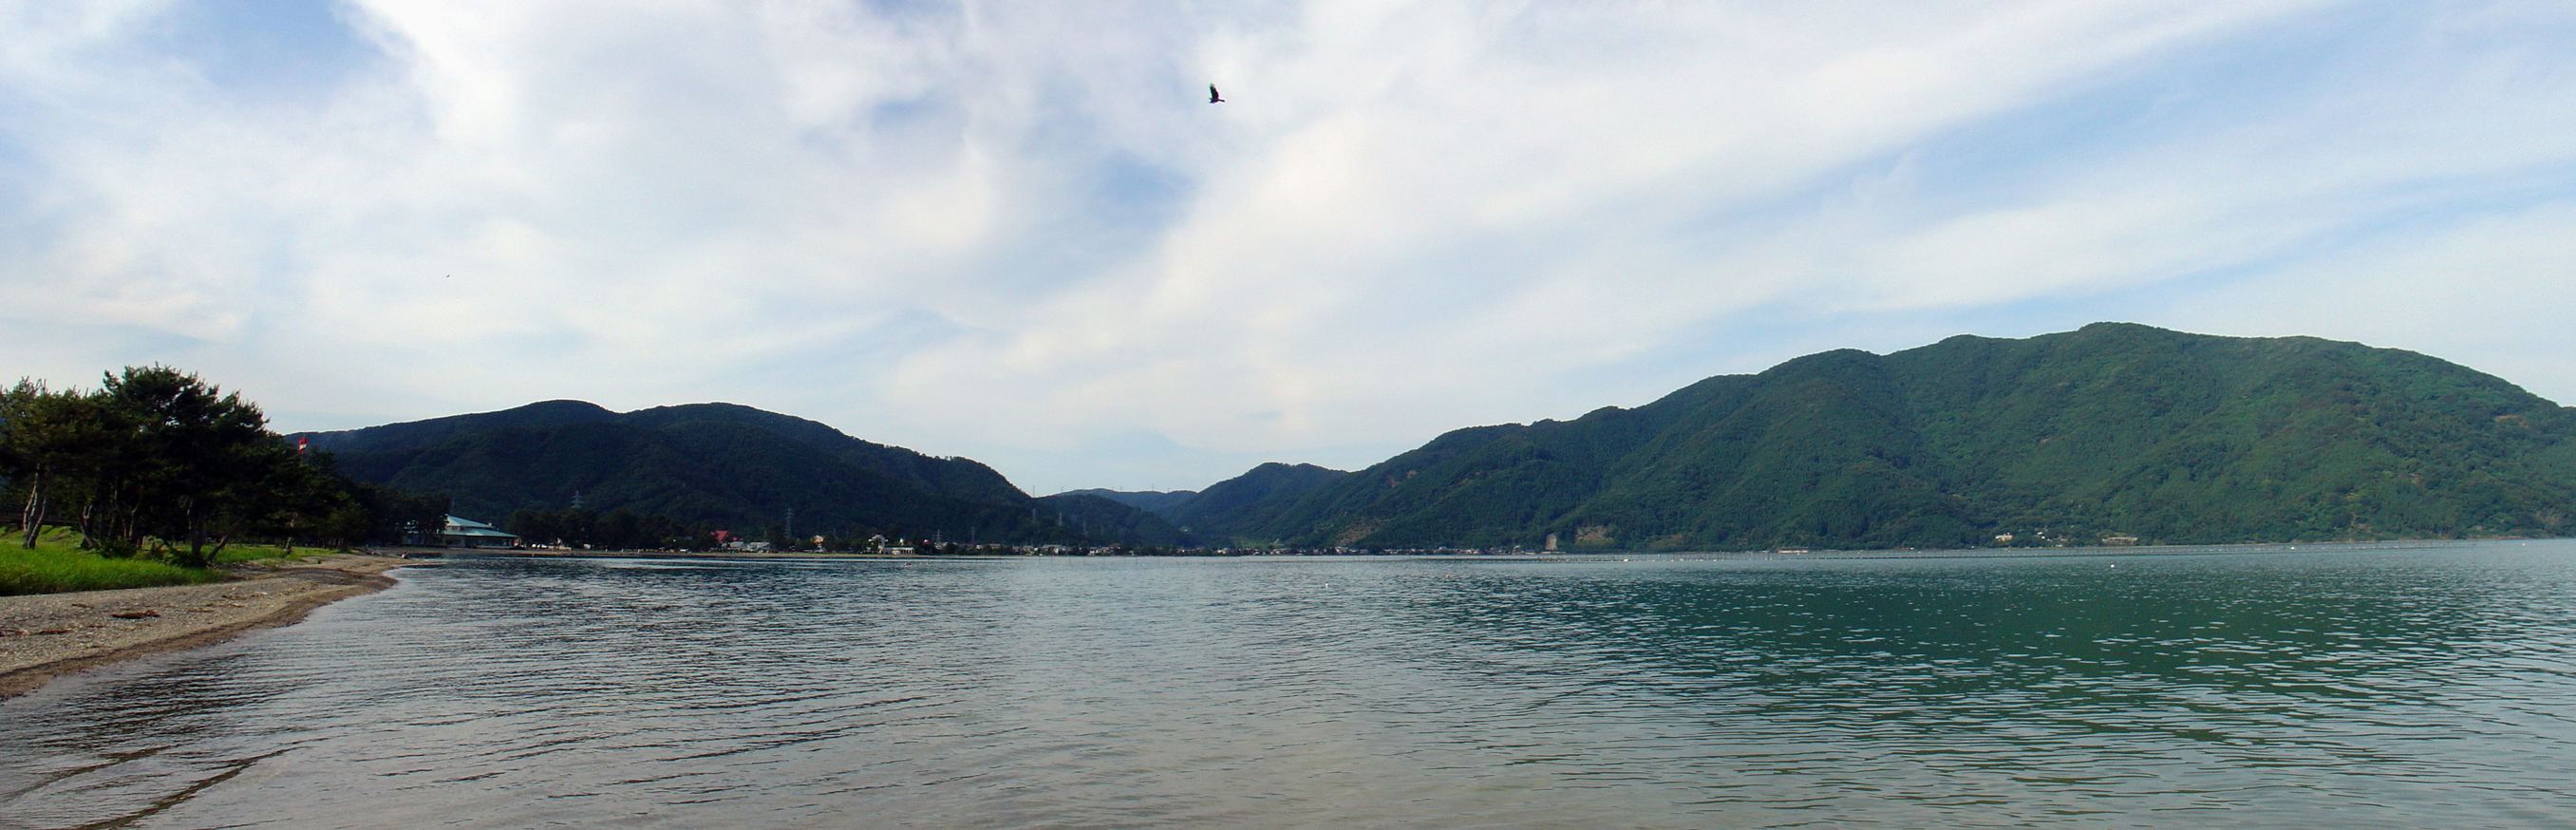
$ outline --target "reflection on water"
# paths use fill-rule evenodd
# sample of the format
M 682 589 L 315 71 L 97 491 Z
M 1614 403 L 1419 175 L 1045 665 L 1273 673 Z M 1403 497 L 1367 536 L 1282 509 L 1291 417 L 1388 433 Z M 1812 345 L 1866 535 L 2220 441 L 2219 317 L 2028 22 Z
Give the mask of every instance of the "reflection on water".
M 0 704 L 0 826 L 51 827 L 889 827 L 1359 826 L 1364 827 L 2576 827 L 2576 542 L 2531 542 L 2178 555 L 1867 559 L 1702 558 L 1159 560 L 799 563 L 470 560 L 405 573 L 402 586 L 224 646 L 117 667 Z

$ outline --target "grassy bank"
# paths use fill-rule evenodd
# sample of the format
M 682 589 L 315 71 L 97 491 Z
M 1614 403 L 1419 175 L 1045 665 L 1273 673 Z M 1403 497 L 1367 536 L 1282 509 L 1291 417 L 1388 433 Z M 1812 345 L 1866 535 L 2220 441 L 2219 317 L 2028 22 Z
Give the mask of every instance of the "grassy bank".
M 35 549 L 22 548 L 14 534 L 0 546 L 0 596 L 206 583 L 227 578 L 217 571 L 192 569 L 145 559 L 111 559 L 78 549 L 76 534 L 56 528 L 42 535 Z M 237 547 L 228 548 L 220 558 L 225 563 L 280 558 L 282 551 L 265 546 Z

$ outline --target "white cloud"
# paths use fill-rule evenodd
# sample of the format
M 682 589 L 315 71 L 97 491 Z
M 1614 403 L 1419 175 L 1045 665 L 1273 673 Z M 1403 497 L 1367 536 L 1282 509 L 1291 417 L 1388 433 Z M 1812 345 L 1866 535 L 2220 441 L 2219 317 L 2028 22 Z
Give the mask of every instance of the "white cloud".
M 1014 400 L 1101 414 L 1096 423 L 1151 424 L 1185 444 L 1225 450 L 1318 443 L 1368 433 L 1418 436 L 1500 412 L 1521 412 L 1552 375 L 1586 370 L 1680 327 L 1797 291 L 1801 275 L 1707 267 L 1686 223 L 1693 216 L 1762 205 L 1827 173 L 2063 90 L 2134 57 L 2297 8 L 2245 6 L 2187 15 L 2105 4 L 1992 4 L 1993 15 L 1887 16 L 1859 27 L 1822 29 L 1777 16 L 1599 13 L 1574 29 L 1617 48 L 1588 51 L 1533 37 L 1478 6 L 1429 4 L 1321 6 L 1300 28 L 1224 65 L 1267 86 L 1241 85 L 1226 115 L 1237 154 L 1207 171 L 1202 196 L 1155 251 L 1099 288 L 1035 308 L 1002 339 L 959 343 L 909 360 L 908 387 L 919 400 L 970 396 L 976 411 L 1008 413 Z M 1565 22 L 1561 7 L 1515 7 L 1548 19 L 1540 32 Z M 1172 388 L 1189 389 L 1205 405 L 1171 406 Z M 1069 418 L 1052 426 L 1075 433 L 1096 425 Z M 1040 326 L 1048 320 L 1093 321 L 1094 326 Z
M 1781 330 L 1906 336 L 1942 321 L 2048 305 L 2047 318 L 2124 318 L 2143 308 L 2236 326 L 2191 299 L 2264 292 L 2293 308 L 2342 308 L 2304 295 L 2358 251 L 2457 253 L 2458 216 L 2521 216 L 2480 234 L 2547 233 L 2575 161 L 2569 13 L 2548 4 L 2263 2 L 1669 3 L 1268 2 L 1262 3 L 427 2 L 359 0 L 335 7 L 350 56 L 325 82 L 243 92 L 168 37 L 193 37 L 172 3 L 26 5 L 0 15 L 0 318 L 62 335 L 0 339 L 21 370 L 77 382 L 115 364 L 180 359 L 326 428 L 574 396 L 621 408 L 723 398 L 819 418 L 867 438 L 986 459 L 1007 472 L 1067 486 L 1195 487 L 1261 458 L 1358 464 L 1447 428 L 1638 402 L 1711 371 L 1754 368 L 1808 343 Z M 2456 323 L 2477 304 L 2425 304 Z M 1230 102 L 1199 101 L 1214 80 Z
M 2576 203 L 2560 202 L 2496 212 L 2375 239 L 2189 299 L 2164 313 L 2173 323 L 2211 332 L 2255 336 L 2303 334 L 2417 351 L 2446 359 L 2520 383 L 2527 390 L 2563 404 L 2576 403 L 2576 375 L 2567 368 L 2566 310 L 2576 306 Z

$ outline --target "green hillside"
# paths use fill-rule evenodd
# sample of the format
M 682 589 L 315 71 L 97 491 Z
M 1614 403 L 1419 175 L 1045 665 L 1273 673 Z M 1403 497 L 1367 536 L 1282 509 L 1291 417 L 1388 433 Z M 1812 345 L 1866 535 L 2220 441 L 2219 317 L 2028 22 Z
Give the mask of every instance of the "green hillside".
M 1192 545 L 1195 540 L 1168 521 L 1148 511 L 1101 496 L 1077 493 L 1064 493 L 1035 499 L 1036 511 L 1042 522 L 1078 533 L 1087 538 L 1115 541 L 1127 544 L 1172 548 Z
M 1565 549 L 1688 549 L 1948 547 L 2007 544 L 2179 543 L 2560 535 L 2576 489 L 2576 414 L 2493 377 L 2419 354 L 2309 338 L 2250 339 L 2193 335 L 2128 324 L 2098 324 L 2073 332 L 2016 340 L 1964 336 L 1885 356 L 1846 350 L 1802 357 L 1757 375 L 1713 377 L 1637 409 L 1604 408 L 1574 421 L 1468 428 L 1292 499 L 1269 499 L 1250 509 L 1241 534 L 1293 544 L 1380 547 L 1543 545 L 1551 533 Z
M 309 441 L 309 449 L 345 453 L 423 448 L 474 431 L 512 427 L 547 427 L 581 423 L 614 422 L 619 414 L 585 401 L 555 400 L 535 403 L 496 412 L 468 414 L 342 431 L 298 433 L 287 437 Z
M 615 413 L 578 401 L 553 401 L 508 410 L 298 437 L 335 452 L 344 471 L 361 481 L 453 496 L 456 514 L 500 519 L 521 510 L 561 510 L 578 499 L 589 509 L 661 515 L 753 535 L 793 513 L 796 532 L 858 538 L 880 533 L 892 538 L 941 537 L 953 541 L 1074 543 L 1087 541 L 1170 546 L 1183 541 L 1177 528 L 1150 513 L 1103 500 L 1032 499 L 987 466 L 962 458 L 941 458 L 855 439 L 817 422 L 731 404 L 697 404 Z
M 1201 537 L 1222 544 L 1243 534 L 1264 517 L 1263 504 L 1291 499 L 1342 478 L 1350 473 L 1309 464 L 1292 465 L 1274 462 L 1261 464 L 1241 475 L 1210 486 L 1190 498 L 1153 510 L 1159 515 Z
M 1102 488 L 1088 488 L 1067 491 L 1056 495 L 1061 496 L 1088 495 L 1100 497 L 1159 514 L 1163 510 L 1198 496 L 1198 491 L 1185 490 L 1177 491 L 1120 491 Z
M 1196 541 L 1219 547 L 1248 541 L 1243 534 L 1257 530 L 1260 523 L 1269 519 L 1277 506 L 1349 474 L 1311 464 L 1264 463 L 1243 474 L 1198 491 L 1118 491 L 1099 489 L 1069 491 L 1059 496 L 1092 495 L 1150 511 L 1176 525 Z
M 707 403 L 652 408 L 623 414 L 618 422 L 637 426 L 656 427 L 693 423 L 735 423 L 766 430 L 887 477 L 897 479 L 922 490 L 963 499 L 1018 505 L 1029 497 L 993 469 L 969 459 L 931 456 L 907 449 L 859 440 L 819 422 L 733 404 Z

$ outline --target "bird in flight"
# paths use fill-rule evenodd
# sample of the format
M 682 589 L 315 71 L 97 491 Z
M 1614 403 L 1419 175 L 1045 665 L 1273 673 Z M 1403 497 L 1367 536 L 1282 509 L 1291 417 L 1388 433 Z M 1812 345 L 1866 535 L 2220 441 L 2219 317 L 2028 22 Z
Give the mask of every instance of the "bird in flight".
M 1213 104 L 1225 102 L 1220 96 L 1216 86 L 1212 84 L 1209 87 L 1209 103 Z

